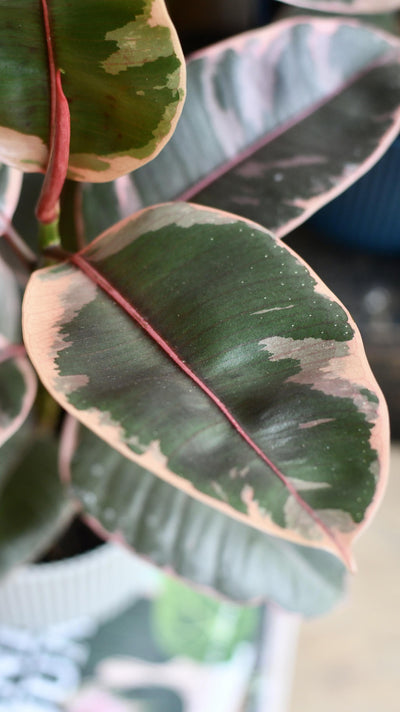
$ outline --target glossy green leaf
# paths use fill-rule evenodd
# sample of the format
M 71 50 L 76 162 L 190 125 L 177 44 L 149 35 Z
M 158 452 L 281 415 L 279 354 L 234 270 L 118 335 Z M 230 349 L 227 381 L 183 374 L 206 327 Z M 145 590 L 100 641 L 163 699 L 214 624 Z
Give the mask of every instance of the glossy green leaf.
M 28 425 L 19 430 L 1 449 L 0 466 L 0 576 L 7 574 L 11 569 L 20 564 L 34 559 L 43 552 L 69 522 L 75 509 L 67 496 L 58 476 L 57 453 L 57 443 L 49 438 L 35 437 L 32 428 Z
M 71 115 L 71 151 L 68 176 L 78 180 L 107 181 L 134 169 L 152 158 L 166 142 L 174 129 L 183 102 L 184 63 L 180 47 L 163 0 L 47 0 L 54 69 L 61 70 L 62 88 L 68 102 Z M 48 161 L 50 110 L 52 99 L 49 80 L 49 58 L 41 3 L 37 0 L 3 0 L 0 51 L 0 159 L 25 171 L 40 171 L 45 169 Z
M 155 207 L 113 227 L 68 263 L 36 272 L 30 279 L 24 299 L 24 337 L 27 350 L 47 389 L 62 406 L 128 458 L 201 501 L 263 531 L 303 543 L 332 550 L 349 563 L 349 544 L 375 508 L 386 470 L 388 450 L 387 412 L 367 363 L 357 330 L 344 308 L 298 257 L 261 227 L 229 214 L 180 203 Z
M 400 8 L 400 0 L 280 0 L 286 4 L 290 4 L 298 7 L 335 13 L 367 14 L 393 12 Z
M 89 431 L 81 427 L 78 434 L 76 426 L 70 423 L 64 434 L 64 476 L 71 481 L 73 493 L 81 502 L 89 523 L 102 535 L 126 544 L 148 560 L 198 585 L 212 589 L 232 599 L 245 602 L 260 600 L 273 601 L 287 609 L 309 616 L 321 614 L 329 610 L 342 595 L 345 582 L 345 570 L 342 564 L 328 553 L 290 543 L 278 538 L 269 536 L 243 524 L 199 502 L 125 458 Z
M 24 352 L 23 347 L 10 343 L 5 337 L 0 334 L 0 447 L 19 429 L 27 417 L 32 407 L 35 398 L 37 386 L 37 379 L 29 361 Z
M 187 99 L 176 133 L 157 159 L 132 175 L 121 178 L 112 185 L 84 186 L 84 212 L 88 237 L 92 239 L 116 221 L 144 206 L 176 198 L 185 199 L 240 214 L 264 225 L 282 237 L 366 172 L 388 147 L 400 131 L 400 59 L 398 39 L 353 21 L 296 18 L 229 39 L 194 55 L 188 63 Z

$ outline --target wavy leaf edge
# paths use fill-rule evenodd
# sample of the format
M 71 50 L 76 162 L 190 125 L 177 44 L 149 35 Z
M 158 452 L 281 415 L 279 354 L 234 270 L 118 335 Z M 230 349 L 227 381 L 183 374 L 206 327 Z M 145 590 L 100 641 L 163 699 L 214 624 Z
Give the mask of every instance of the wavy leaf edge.
M 350 544 L 371 516 L 387 482 L 389 443 L 388 414 L 385 401 L 366 360 L 361 338 L 357 327 L 348 311 L 322 282 L 315 273 L 294 251 L 279 240 L 275 243 L 289 253 L 300 263 L 304 265 L 316 284 L 315 291 L 339 304 L 347 316 L 348 322 L 353 330 L 353 339 L 348 343 L 350 362 L 355 357 L 355 372 L 359 378 L 361 371 L 363 387 L 373 386 L 373 390 L 379 401 L 379 418 L 370 439 L 372 449 L 381 456 L 381 475 L 375 495 L 366 511 L 366 516 L 356 530 L 348 533 L 337 530 L 333 527 L 322 526 L 324 536 L 323 541 L 302 540 L 298 533 L 284 530 L 269 519 L 267 529 L 261 525 L 258 519 L 249 521 L 248 517 L 225 503 L 195 489 L 192 483 L 183 477 L 171 471 L 151 454 L 149 462 L 148 455 L 137 455 L 123 442 L 118 440 L 116 431 L 108 426 L 104 428 L 98 416 L 88 411 L 82 412 L 70 404 L 64 395 L 60 396 L 52 381 L 43 375 L 46 368 L 40 364 L 45 355 L 40 348 L 40 358 L 31 338 L 28 313 L 31 308 L 29 287 L 25 295 L 23 311 L 23 328 L 26 348 L 41 377 L 52 396 L 70 413 L 123 455 L 136 462 L 192 496 L 249 525 L 294 542 L 325 549 L 339 555 L 350 569 L 354 570 L 354 563 L 350 550 Z M 211 213 L 213 218 L 220 215 L 222 220 L 241 222 L 270 235 L 262 226 L 234 215 L 196 205 L 173 203 L 169 203 L 142 210 L 134 216 L 135 221 L 155 211 L 164 209 L 178 211 L 180 204 L 184 210 L 194 209 L 196 214 Z M 81 268 L 85 261 L 84 253 L 94 249 L 109 231 L 105 232 L 86 248 L 72 258 L 74 269 Z M 133 219 L 128 217 L 110 230 L 112 232 L 125 226 Z M 49 267 L 35 273 L 34 279 L 38 280 L 49 272 Z M 111 298 L 116 299 L 110 292 L 109 286 L 97 282 L 97 286 L 106 291 Z M 319 524 L 319 518 L 307 507 L 310 516 Z M 298 501 L 302 504 L 302 499 L 296 492 Z M 93 272 L 89 279 L 93 285 Z

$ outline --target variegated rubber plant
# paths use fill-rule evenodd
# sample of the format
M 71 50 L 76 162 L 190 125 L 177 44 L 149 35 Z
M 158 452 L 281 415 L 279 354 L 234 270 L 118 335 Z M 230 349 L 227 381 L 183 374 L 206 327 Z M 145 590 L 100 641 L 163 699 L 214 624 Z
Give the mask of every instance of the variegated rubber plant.
M 188 60 L 185 90 L 185 61 L 163 0 L 5 0 L 1 3 L 0 84 L 0 200 L 2 233 L 0 275 L 0 574 L 41 553 L 77 512 L 101 535 L 124 543 L 154 563 L 190 581 L 240 601 L 271 600 L 308 616 L 328 610 L 343 591 L 346 568 L 354 568 L 351 544 L 373 515 L 385 485 L 389 443 L 387 409 L 364 355 L 359 333 L 348 312 L 304 261 L 281 241 L 287 233 L 367 171 L 395 139 L 400 127 L 400 43 L 394 37 L 347 18 L 304 18 L 282 21 L 202 50 Z M 28 232 L 18 233 L 13 223 L 23 173 L 37 173 L 43 183 L 35 211 L 40 234 L 37 245 L 34 214 Z M 325 10 L 364 12 L 400 7 L 399 0 L 305 0 L 297 4 Z M 21 340 L 20 298 L 24 294 Z

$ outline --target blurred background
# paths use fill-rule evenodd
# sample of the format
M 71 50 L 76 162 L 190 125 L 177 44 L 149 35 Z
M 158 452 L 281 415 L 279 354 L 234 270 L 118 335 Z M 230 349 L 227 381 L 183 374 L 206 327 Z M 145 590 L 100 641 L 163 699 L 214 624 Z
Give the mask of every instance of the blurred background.
M 386 496 L 380 509 L 369 530 L 364 533 L 354 548 L 359 572 L 351 580 L 347 599 L 340 607 L 323 618 L 305 623 L 301 626 L 289 712 L 337 712 L 341 709 L 345 712 L 399 712 L 400 617 L 398 608 L 400 597 L 400 529 L 398 512 L 400 500 L 400 444 L 394 444 L 392 448 L 391 475 Z

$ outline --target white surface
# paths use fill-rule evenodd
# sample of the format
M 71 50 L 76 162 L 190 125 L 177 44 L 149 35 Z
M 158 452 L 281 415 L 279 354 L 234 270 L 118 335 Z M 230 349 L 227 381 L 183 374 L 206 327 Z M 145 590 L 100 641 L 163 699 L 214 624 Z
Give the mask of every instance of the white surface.
M 267 626 L 265 626 L 264 637 L 263 657 L 260 666 L 261 675 L 258 683 L 257 712 L 288 712 L 298 641 L 300 626 L 300 617 L 276 607 L 271 607 L 268 612 Z

